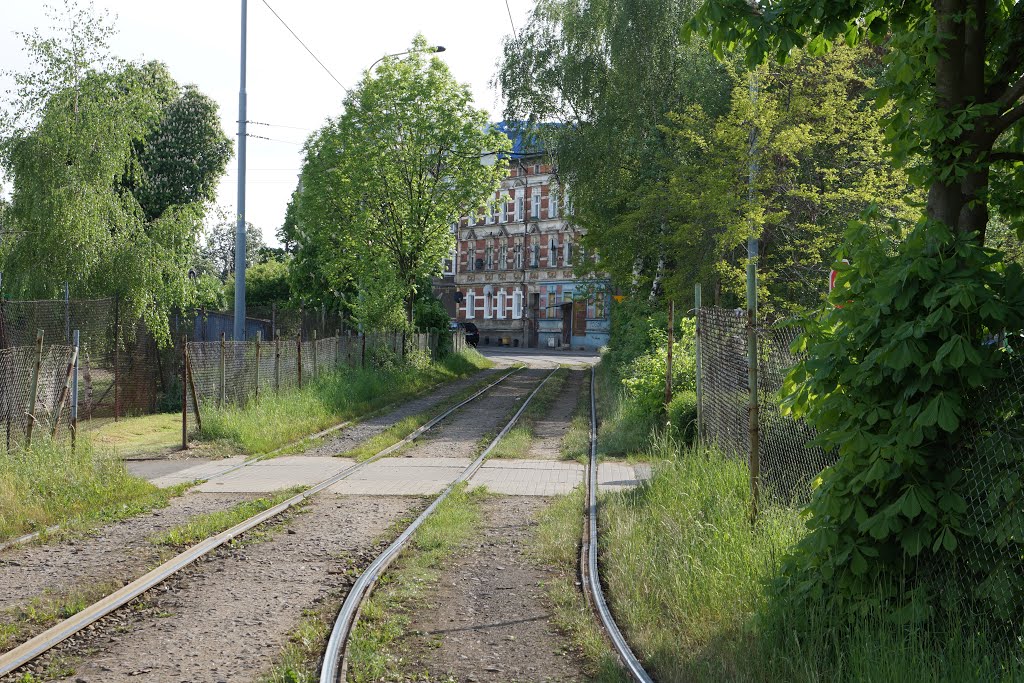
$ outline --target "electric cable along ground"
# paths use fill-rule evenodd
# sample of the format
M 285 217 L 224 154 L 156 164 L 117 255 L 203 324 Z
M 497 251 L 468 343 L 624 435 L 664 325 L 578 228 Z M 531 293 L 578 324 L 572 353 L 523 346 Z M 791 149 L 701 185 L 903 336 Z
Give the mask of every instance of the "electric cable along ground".
M 0 678 L 18 670 L 69 638 L 113 612 L 231 540 L 284 513 L 306 500 L 354 474 L 368 465 L 384 458 L 417 439 L 446 418 L 491 390 L 521 369 L 516 367 L 418 428 L 401 440 L 359 463 L 353 465 L 325 479 L 303 492 L 228 529 L 189 548 L 148 573 L 82 610 L 76 614 L 0 656 Z

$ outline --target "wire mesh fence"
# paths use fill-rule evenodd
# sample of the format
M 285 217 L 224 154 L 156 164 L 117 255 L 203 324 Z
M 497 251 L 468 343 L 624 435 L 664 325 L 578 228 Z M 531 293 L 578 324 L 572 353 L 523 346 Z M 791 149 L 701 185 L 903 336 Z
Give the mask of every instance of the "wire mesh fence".
M 46 347 L 34 346 L 22 346 L 0 350 L 0 427 L 4 446 L 8 452 L 48 438 L 64 438 L 70 433 L 71 423 L 70 371 L 73 360 L 73 348 L 65 345 L 51 345 Z
M 187 343 L 187 358 L 186 415 L 202 417 L 203 411 L 211 407 L 242 406 L 268 392 L 278 392 L 299 387 L 328 372 L 344 368 L 394 367 L 411 353 L 421 353 L 425 358 L 438 359 L 442 353 L 442 338 L 446 341 L 451 349 L 465 349 L 464 333 L 435 332 L 411 334 L 399 332 L 370 332 L 363 334 L 345 334 L 313 339 L 305 341 L 298 335 L 290 339 L 279 337 L 271 341 L 256 340 L 241 342 L 228 341 Z
M 986 400 L 975 409 L 966 438 L 947 456 L 956 460 L 960 474 L 959 490 L 966 502 L 966 526 L 959 531 L 957 552 L 951 554 L 952 564 L 932 567 L 929 571 L 942 573 L 958 591 L 995 618 L 1017 629 L 1024 614 L 1024 356 L 1011 352 L 1004 355 L 1003 381 L 986 388 Z M 748 335 L 746 312 L 711 308 L 699 308 L 697 331 L 701 360 L 698 370 L 701 384 L 700 433 L 702 441 L 729 456 L 759 463 L 761 496 L 788 505 L 804 505 L 810 498 L 813 480 L 836 459 L 836 455 L 810 443 L 817 433 L 808 423 L 780 414 L 779 405 L 784 376 L 800 359 L 790 349 L 798 333 L 794 328 L 759 326 L 757 330 L 758 391 L 757 454 L 752 458 L 749 418 Z

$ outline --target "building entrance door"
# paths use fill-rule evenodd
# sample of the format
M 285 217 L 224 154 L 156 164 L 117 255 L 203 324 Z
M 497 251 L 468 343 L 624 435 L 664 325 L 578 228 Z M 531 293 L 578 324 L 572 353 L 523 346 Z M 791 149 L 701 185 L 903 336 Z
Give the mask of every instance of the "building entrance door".
M 586 335 L 586 320 L 587 306 L 586 301 L 576 301 L 573 306 L 572 335 L 578 337 Z
M 573 303 L 566 303 L 561 305 L 562 317 L 562 344 L 565 346 L 570 346 L 571 344 L 572 324 L 573 316 Z
M 538 326 L 539 317 L 540 297 L 539 293 L 530 293 L 530 308 L 528 324 L 528 332 L 527 347 L 534 348 L 538 347 L 539 341 Z

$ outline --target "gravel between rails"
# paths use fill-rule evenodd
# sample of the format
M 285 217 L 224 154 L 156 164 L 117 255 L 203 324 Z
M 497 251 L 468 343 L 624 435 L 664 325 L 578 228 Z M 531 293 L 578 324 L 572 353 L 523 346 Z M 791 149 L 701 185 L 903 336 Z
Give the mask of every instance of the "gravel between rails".
M 525 369 L 515 374 L 493 389 L 485 396 L 445 420 L 400 454 L 406 457 L 441 458 L 469 458 L 476 456 L 478 443 L 485 435 L 497 433 L 540 381 L 549 374 L 551 370 L 539 369 Z
M 18 547 L 0 553 L 0 609 L 16 607 L 46 592 L 59 594 L 74 588 L 100 582 L 120 581 L 128 583 L 160 561 L 161 550 L 148 541 L 149 537 L 184 523 L 195 516 L 227 508 L 237 503 L 258 497 L 258 494 L 194 494 L 173 498 L 167 507 L 102 527 L 87 535 L 49 544 Z
M 396 645 L 394 654 L 402 656 L 405 680 L 416 680 L 501 683 L 574 682 L 586 680 L 569 640 L 552 625 L 544 584 L 555 575 L 526 556 L 537 513 L 552 501 L 546 498 L 509 496 L 483 502 L 484 519 L 480 537 L 465 554 L 454 561 L 427 598 L 429 604 L 413 608 L 406 636 Z
M 589 371 L 570 369 L 566 380 L 547 414 L 533 422 L 533 437 L 527 458 L 561 460 L 561 444 L 570 427 L 572 419 L 577 410 L 580 393 L 583 389 Z
M 28 669 L 43 673 L 56 656 L 75 670 L 56 680 L 93 683 L 141 680 L 156 683 L 208 683 L 250 681 L 271 668 L 287 641 L 289 631 L 300 622 L 304 611 L 324 600 L 350 580 L 344 573 L 356 558 L 360 560 L 379 551 L 377 541 L 397 519 L 423 508 L 425 500 L 411 497 L 343 497 L 323 493 L 291 517 L 286 529 L 273 529 L 259 542 L 225 546 L 142 597 L 142 602 L 118 611 L 29 665 Z
M 358 446 L 367 440 L 382 433 L 395 424 L 404 419 L 436 408 L 463 390 L 486 379 L 495 379 L 498 371 L 492 369 L 482 371 L 470 376 L 447 384 L 425 395 L 408 401 L 386 412 L 371 417 L 333 434 L 301 453 L 305 456 L 315 456 L 330 457 L 344 453 Z

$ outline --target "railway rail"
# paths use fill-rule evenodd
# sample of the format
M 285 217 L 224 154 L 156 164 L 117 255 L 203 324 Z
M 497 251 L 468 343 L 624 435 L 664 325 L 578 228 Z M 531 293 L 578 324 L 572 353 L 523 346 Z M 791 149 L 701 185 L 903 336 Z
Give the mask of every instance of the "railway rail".
M 319 681 L 323 683 L 344 683 L 348 669 L 347 646 L 349 638 L 355 627 L 363 604 L 381 575 L 409 541 L 416 530 L 460 483 L 468 480 L 481 466 L 486 458 L 518 420 L 531 400 L 552 375 L 553 370 L 534 390 L 510 421 L 473 463 L 404 530 L 395 541 L 364 570 L 350 590 L 336 618 L 323 656 Z M 582 536 L 580 567 L 584 590 L 610 643 L 631 678 L 638 683 L 654 683 L 632 651 L 617 625 L 605 599 L 598 572 L 597 428 L 595 371 L 592 366 L 590 386 L 591 422 L 589 463 L 586 478 L 586 517 Z
M 522 368 L 516 367 L 419 427 L 403 439 L 363 461 L 355 464 L 323 480 L 297 495 L 189 548 L 146 574 L 77 613 L 0 656 L 0 677 L 6 676 L 20 669 L 69 638 L 113 612 L 236 537 L 280 515 L 302 502 L 354 474 L 370 464 L 388 456 L 418 438 L 448 417 L 503 382 Z M 547 375 L 537 386 L 506 428 L 502 430 L 502 436 L 508 431 L 543 384 L 551 375 Z

